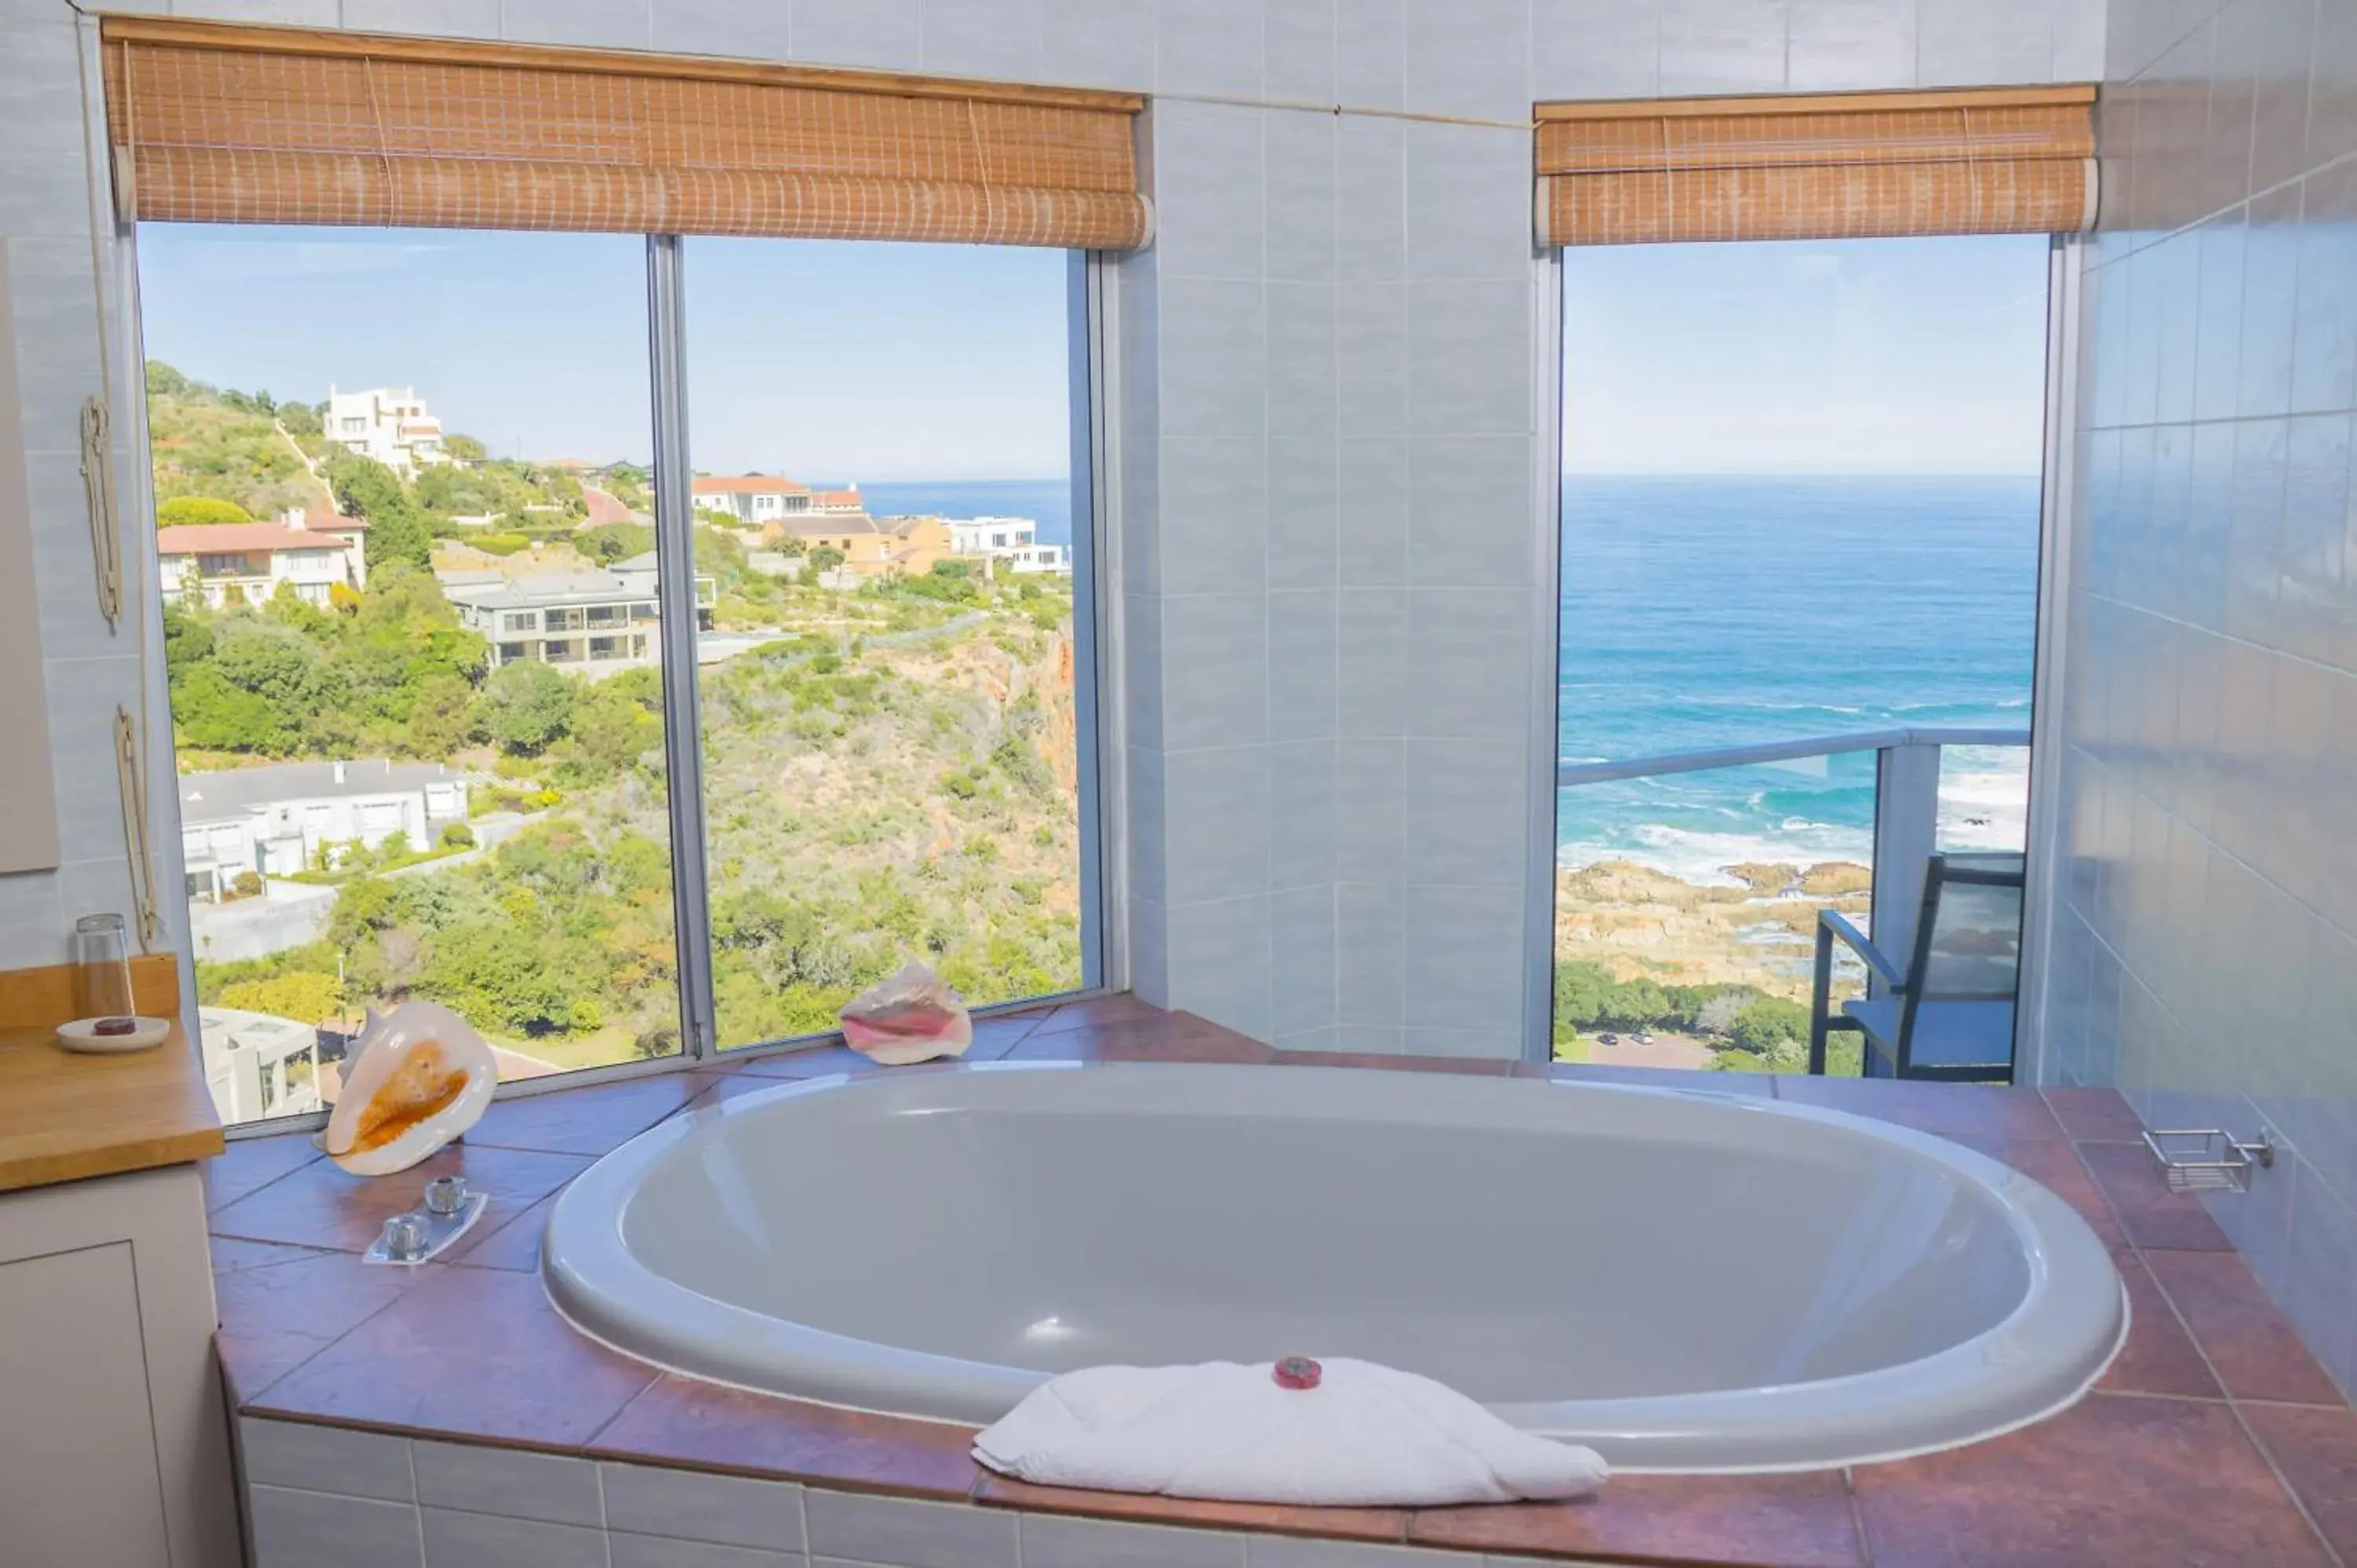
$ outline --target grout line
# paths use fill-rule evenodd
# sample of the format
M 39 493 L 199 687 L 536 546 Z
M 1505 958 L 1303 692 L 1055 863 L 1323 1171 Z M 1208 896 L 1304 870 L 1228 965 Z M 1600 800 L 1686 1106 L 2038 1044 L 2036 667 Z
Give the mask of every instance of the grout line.
M 2220 1401 L 2199 1399 L 2190 1402 L 2204 1404 L 2223 1403 L 2242 1434 L 2331 1563 L 2347 1566 L 2296 1487 L 2291 1483 L 2233 1394 L 2228 1383 L 2158 1273 L 2147 1264 L 2146 1250 L 2130 1234 L 2117 1207 L 2073 1142 L 2072 1154 L 2115 1220 L 2133 1258 L 2151 1279 L 2165 1306 L 2223 1396 Z
M 1862 1501 L 1857 1489 L 1855 1466 L 1845 1466 L 1839 1471 L 1853 1528 L 1855 1542 L 1863 1568 L 1874 1568 L 1874 1554 L 1871 1538 L 1866 1523 Z

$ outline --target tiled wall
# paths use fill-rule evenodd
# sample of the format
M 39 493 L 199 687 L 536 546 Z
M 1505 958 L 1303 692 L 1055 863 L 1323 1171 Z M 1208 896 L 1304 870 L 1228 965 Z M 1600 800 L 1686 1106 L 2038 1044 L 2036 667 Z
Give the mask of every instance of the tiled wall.
M 1554 630 L 1534 488 L 1556 436 L 1535 429 L 1536 263 L 1530 249 L 1527 113 L 1532 99 L 2088 79 L 2102 59 L 2102 0 L 176 0 L 180 15 L 779 58 L 1150 90 L 1158 244 L 1120 269 L 1124 530 L 1129 561 L 1135 977 L 1142 993 L 1285 1045 L 1511 1056 L 1523 1038 L 1522 963 L 1547 944 L 1524 889 L 1538 659 Z M 137 690 L 135 659 L 96 623 L 70 436 L 72 410 L 100 379 L 79 70 L 64 0 L 0 0 L 0 231 L 19 281 L 15 333 L 33 446 L 41 598 L 70 866 L 63 875 L 0 879 L 0 966 L 55 960 L 69 915 L 126 903 L 111 762 L 93 716 Z
M 408 1439 L 354 1430 L 245 1419 L 240 1428 L 255 1568 L 1484 1568 L 1478 1554 L 1114 1522 L 807 1487 L 795 1484 Z
M 2066 609 L 2065 885 L 2057 921 L 2050 1075 L 2069 1082 L 2117 1083 L 2150 1125 L 2272 1131 L 2289 1149 L 2247 1196 L 2213 1198 L 2213 1211 L 2345 1390 L 2357 1385 L 2357 517 L 2351 510 L 2352 408 L 2357 402 L 2357 5 L 2349 0 L 2118 0 L 2111 9 L 2104 120 L 2104 219 L 2086 274 L 2073 586 Z

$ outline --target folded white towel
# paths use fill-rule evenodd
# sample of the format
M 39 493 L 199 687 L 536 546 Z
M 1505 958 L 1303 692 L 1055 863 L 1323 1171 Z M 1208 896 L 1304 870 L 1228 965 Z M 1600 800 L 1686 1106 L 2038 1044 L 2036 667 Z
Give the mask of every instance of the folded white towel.
M 1142 1368 L 1107 1366 L 1062 1374 L 1043 1384 L 974 1440 L 974 1457 L 993 1470 L 1033 1483 L 1200 1498 L 1301 1505 L 1421 1506 L 1573 1498 L 1595 1491 L 1609 1471 L 1596 1452 L 1521 1433 L 1457 1391 L 1420 1376 L 1359 1360 L 1324 1359 L 1318 1387 L 1299 1390 L 1277 1386 L 1269 1363 Z

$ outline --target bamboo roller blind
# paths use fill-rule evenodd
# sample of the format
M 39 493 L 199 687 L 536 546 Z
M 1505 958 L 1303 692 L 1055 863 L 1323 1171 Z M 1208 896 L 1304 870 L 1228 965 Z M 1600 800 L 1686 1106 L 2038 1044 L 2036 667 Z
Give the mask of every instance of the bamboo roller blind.
M 1538 231 L 1542 244 L 1570 245 L 2011 232 L 2079 232 L 2093 224 L 2096 192 L 2092 86 L 1541 105 L 1537 111 Z
M 751 235 L 1122 249 L 1144 244 L 1150 228 L 1132 143 L 1136 96 L 690 59 L 109 16 L 102 25 L 108 118 L 120 202 L 142 220 Z

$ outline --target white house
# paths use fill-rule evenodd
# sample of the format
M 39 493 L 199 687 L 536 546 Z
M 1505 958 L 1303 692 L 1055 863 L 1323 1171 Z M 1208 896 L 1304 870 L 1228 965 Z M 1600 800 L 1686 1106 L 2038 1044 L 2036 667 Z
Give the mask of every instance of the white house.
M 985 516 L 964 521 L 947 520 L 957 555 L 996 555 L 1035 542 L 1037 528 L 1035 520 L 1010 517 Z
M 160 529 L 156 536 L 165 602 L 184 605 L 198 600 L 215 609 L 237 604 L 260 605 L 286 585 L 304 601 L 325 607 L 338 584 L 358 590 L 365 585 L 364 519 L 331 515 L 316 522 L 299 508 L 269 523 L 196 524 Z
M 948 520 L 956 555 L 985 558 L 1015 574 L 1064 574 L 1072 570 L 1068 550 L 1060 545 L 1038 543 L 1036 520 L 1012 517 L 985 516 L 964 521 Z
M 808 486 L 779 476 L 746 475 L 728 477 L 698 477 L 693 480 L 693 506 L 695 510 L 733 514 L 739 523 L 758 526 L 809 513 L 813 508 L 813 494 Z
M 1010 572 L 1017 574 L 1069 574 L 1073 570 L 1070 553 L 1064 546 L 1053 544 L 1033 544 L 1014 548 L 997 557 Z
M 316 1024 L 240 1009 L 203 1006 L 199 1009 L 203 1058 L 209 1089 L 218 1114 L 230 1123 L 317 1111 L 323 1107 L 317 1050 L 319 1032 Z
M 265 876 L 290 875 L 312 865 L 323 846 L 358 842 L 373 850 L 398 831 L 414 848 L 429 847 L 444 823 L 465 819 L 468 802 L 466 778 L 444 764 L 377 761 L 293 763 L 184 775 L 178 779 L 183 850 L 190 897 L 217 900 L 239 875 L 250 871 Z
M 353 452 L 374 459 L 407 478 L 421 467 L 452 461 L 444 446 L 442 426 L 412 388 L 382 388 L 340 392 L 331 386 L 324 424 L 325 435 Z

